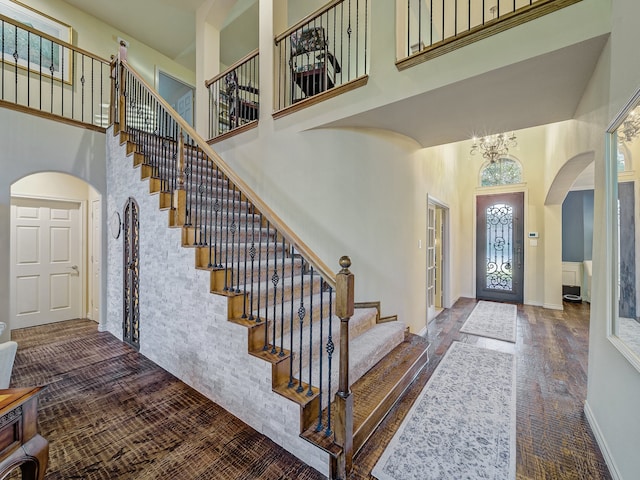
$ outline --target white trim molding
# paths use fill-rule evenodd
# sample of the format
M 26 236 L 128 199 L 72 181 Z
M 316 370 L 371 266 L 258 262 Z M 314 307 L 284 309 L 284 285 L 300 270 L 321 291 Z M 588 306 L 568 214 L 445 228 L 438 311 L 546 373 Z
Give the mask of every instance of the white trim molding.
M 621 476 L 613 458 L 611 455 L 610 450 L 593 412 L 590 407 L 588 401 L 585 401 L 584 408 L 584 412 L 590 427 L 595 437 L 597 443 L 601 451 L 607 466 L 611 475 L 614 480 L 623 480 L 622 476 Z

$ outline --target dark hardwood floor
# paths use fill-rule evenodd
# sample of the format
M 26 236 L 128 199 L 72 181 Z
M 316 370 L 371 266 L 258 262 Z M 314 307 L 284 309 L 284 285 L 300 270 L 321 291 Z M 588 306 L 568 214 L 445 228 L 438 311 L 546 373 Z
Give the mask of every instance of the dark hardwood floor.
M 49 385 L 40 401 L 40 432 L 50 443 L 50 463 L 46 479 L 319 479 L 323 477 L 277 445 L 107 333 L 98 333 L 94 322 L 75 320 L 58 324 L 13 331 L 12 336 L 19 344 L 12 382 L 12 386 Z M 518 306 L 518 336 L 516 345 L 459 333 L 460 328 L 475 305 L 475 300 L 462 299 L 430 324 L 428 334 L 431 344 L 431 361 L 354 460 L 353 479 L 371 479 L 370 472 L 415 399 L 451 343 L 456 340 L 514 352 L 517 358 L 517 479 L 610 479 L 607 469 L 583 413 L 586 388 L 589 305 L 566 304 L 564 312 L 526 306 Z
M 589 305 L 565 303 L 565 310 L 561 311 L 518 305 L 517 344 L 483 338 L 458 332 L 477 303 L 472 299 L 460 299 L 451 310 L 444 310 L 428 327 L 428 338 L 432 344 L 431 361 L 416 379 L 412 387 L 374 433 L 369 442 L 354 459 L 355 469 L 353 479 L 372 479 L 370 472 L 439 362 L 453 341 L 460 341 L 516 353 L 517 404 L 517 480 L 564 480 L 611 479 L 608 470 L 583 412 L 583 407 L 586 396 L 589 323 Z

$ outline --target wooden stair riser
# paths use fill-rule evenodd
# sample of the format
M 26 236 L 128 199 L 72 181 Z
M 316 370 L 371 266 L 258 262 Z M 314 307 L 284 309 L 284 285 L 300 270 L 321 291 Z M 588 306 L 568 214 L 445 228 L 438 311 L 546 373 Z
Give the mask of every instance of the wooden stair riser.
M 168 210 L 172 208 L 173 202 L 173 194 L 169 192 L 160 192 L 159 199 L 159 206 L 160 210 Z
M 427 347 L 424 352 L 406 371 L 402 378 L 393 387 L 387 394 L 381 403 L 370 413 L 362 424 L 357 426 L 354 430 L 353 441 L 354 455 L 358 453 L 368 439 L 384 418 L 417 376 L 429 362 L 429 352 Z
M 153 177 L 148 178 L 149 184 L 149 193 L 152 194 L 157 194 L 163 191 L 163 183 L 161 179 Z
M 141 180 L 143 180 L 152 177 L 160 178 L 158 174 L 157 173 L 157 168 L 147 164 L 144 163 L 140 165 L 140 172 Z
M 134 152 L 133 157 L 133 164 L 134 168 L 136 168 L 145 163 L 145 157 L 142 153 Z

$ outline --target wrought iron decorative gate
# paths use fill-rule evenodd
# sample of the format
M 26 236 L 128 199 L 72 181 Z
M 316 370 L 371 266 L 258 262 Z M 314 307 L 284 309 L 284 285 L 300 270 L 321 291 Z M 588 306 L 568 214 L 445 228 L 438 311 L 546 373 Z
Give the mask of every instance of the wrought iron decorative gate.
M 524 224 L 523 220 L 524 198 L 523 192 L 482 196 L 477 197 L 477 232 L 476 265 L 476 298 L 481 299 L 522 303 L 523 299 L 524 257 L 523 247 L 524 237 Z
M 123 223 L 123 235 L 124 239 L 123 254 L 123 340 L 139 350 L 140 345 L 139 330 L 139 219 L 137 202 L 130 196 L 124 208 Z

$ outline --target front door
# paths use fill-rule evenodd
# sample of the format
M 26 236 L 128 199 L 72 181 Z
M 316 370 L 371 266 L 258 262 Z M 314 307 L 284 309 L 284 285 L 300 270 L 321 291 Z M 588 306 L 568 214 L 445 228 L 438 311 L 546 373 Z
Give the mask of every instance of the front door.
M 21 198 L 13 197 L 11 204 L 11 222 L 12 226 L 10 242 L 11 256 L 11 299 L 12 328 L 17 329 L 78 318 L 82 316 L 82 290 L 83 286 L 81 208 L 80 203 L 30 198 Z
M 123 258 L 123 340 L 139 350 L 140 345 L 139 328 L 139 225 L 138 205 L 133 198 L 129 198 L 125 206 L 123 214 L 123 235 L 124 239 Z
M 513 193 L 477 196 L 477 233 L 476 256 L 476 298 L 484 300 L 503 301 L 517 303 L 523 303 L 524 253 L 523 249 L 524 235 L 524 196 L 522 192 Z

